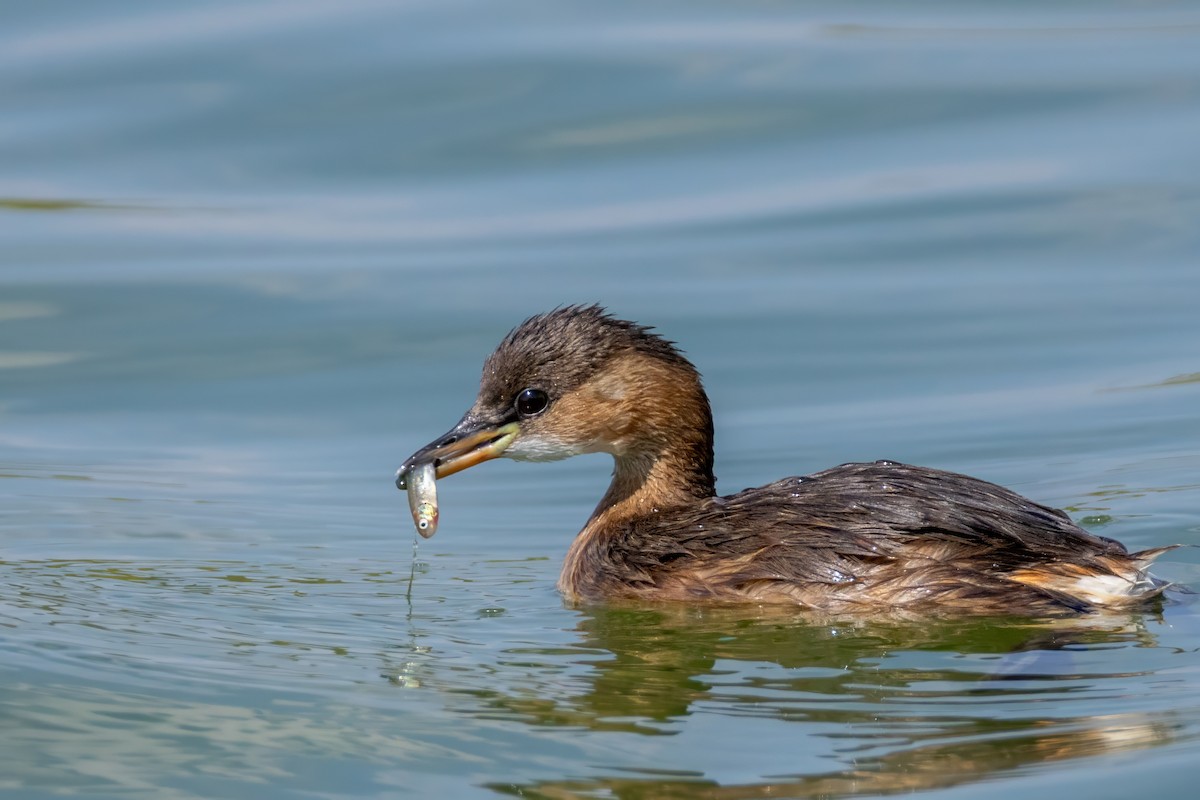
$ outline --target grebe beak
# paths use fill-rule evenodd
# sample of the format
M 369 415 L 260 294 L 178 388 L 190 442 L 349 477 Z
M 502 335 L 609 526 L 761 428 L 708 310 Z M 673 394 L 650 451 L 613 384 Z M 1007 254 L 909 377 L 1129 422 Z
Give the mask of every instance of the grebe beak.
M 517 422 L 498 423 L 486 422 L 468 413 L 455 427 L 406 459 L 396 474 L 396 486 L 403 491 L 407 488 L 406 475 L 414 465 L 433 462 L 436 468 L 436 478 L 440 479 L 500 456 L 518 435 L 520 428 Z

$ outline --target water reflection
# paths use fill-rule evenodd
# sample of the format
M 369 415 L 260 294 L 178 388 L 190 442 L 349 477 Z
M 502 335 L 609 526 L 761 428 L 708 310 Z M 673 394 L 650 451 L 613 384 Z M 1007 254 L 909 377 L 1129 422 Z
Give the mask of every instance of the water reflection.
M 776 616 L 745 617 L 745 612 L 606 609 L 589 612 L 579 625 L 580 647 L 607 653 L 587 662 L 594 670 L 579 695 L 564 697 L 501 695 L 489 699 L 491 710 L 536 726 L 559 726 L 660 735 L 678 734 L 689 716 L 699 714 L 765 718 L 795 723 L 798 742 L 816 735 L 826 742 L 800 745 L 825 749 L 841 769 L 779 776 L 758 782 L 725 784 L 703 773 L 629 775 L 490 786 L 500 793 L 526 797 L 721 798 L 862 796 L 949 787 L 1033 765 L 1160 745 L 1183 735 L 1184 722 L 1168 712 L 1152 714 L 1111 704 L 1099 715 L 1097 699 L 1147 677 L 1147 673 L 1105 671 L 1123 661 L 1110 651 L 1157 646 L 1151 626 L 1162 621 L 1158 614 L 1038 622 L 1010 619 L 965 622 L 824 624 Z M 1103 649 L 1106 659 L 1088 658 Z
M 1036 623 L 1025 620 L 835 623 L 746 610 L 615 608 L 570 611 L 527 589 L 545 561 L 464 564 L 456 591 L 434 596 L 420 579 L 411 602 L 405 599 L 410 571 L 316 558 L 277 563 L 122 560 L 0 560 L 8 597 L 0 605 L 0 641 L 9 692 L 0 692 L 0 726 L 14 728 L 15 763 L 33 762 L 80 787 L 141 789 L 198 762 L 242 782 L 267 774 L 285 783 L 308 781 L 308 761 L 336 777 L 344 766 L 378 789 L 395 776 L 474 769 L 466 780 L 504 794 L 538 797 L 614 796 L 631 798 L 855 796 L 951 786 L 1086 756 L 1151 747 L 1195 736 L 1195 707 L 1170 629 L 1157 613 Z M 12 770 L 16 786 L 42 785 L 38 767 Z M 727 767 L 748 748 L 765 756 L 732 774 Z M 1176 632 L 1195 616 L 1173 605 Z
M 529 785 L 491 785 L 499 794 L 533 798 L 611 797 L 644 800 L 670 800 L 688 798 L 704 800 L 747 800 L 754 798 L 860 797 L 945 788 L 980 781 L 1033 765 L 1150 747 L 1173 740 L 1180 725 L 1169 721 L 1152 721 L 1148 716 L 1135 714 L 1094 717 L 1089 726 L 1043 731 L 1032 723 L 1027 734 L 980 741 L 918 746 L 876 759 L 856 759 L 852 767 L 830 773 L 724 786 L 712 780 L 661 775 L 642 778 L 607 778 L 542 782 Z
M 121 211 L 128 210 L 145 211 L 147 208 L 131 205 L 80 199 L 31 197 L 0 197 L 0 211 L 25 212 L 86 211 Z

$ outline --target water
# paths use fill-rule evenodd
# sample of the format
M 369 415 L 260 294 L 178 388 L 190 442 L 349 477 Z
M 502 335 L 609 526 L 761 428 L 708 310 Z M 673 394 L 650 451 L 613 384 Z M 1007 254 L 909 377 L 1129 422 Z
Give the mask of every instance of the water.
M 964 471 L 1009 485 L 1137 548 L 1200 541 L 1200 227 L 1200 5 L 1193 3 L 809 3 L 144 3 L 97 5 L 47 2 L 8 7 L 0 36 L 0 722 L 0 793 L 15 797 L 523 797 L 720 798 L 860 796 L 920 791 L 970 798 L 1191 792 L 1200 715 L 1200 616 L 1182 592 L 1157 611 L 1055 624 L 1034 620 L 832 625 L 761 610 L 567 609 L 553 590 L 561 555 L 601 493 L 610 465 L 600 456 L 543 466 L 494 462 L 440 483 L 441 530 L 411 558 L 413 529 L 391 475 L 404 456 L 448 427 L 471 401 L 481 359 L 513 323 L 561 303 L 599 301 L 678 340 L 703 371 L 717 414 L 719 488 L 726 492 L 850 460 L 889 458 Z M 1196 550 L 1165 556 L 1158 574 L 1200 587 Z

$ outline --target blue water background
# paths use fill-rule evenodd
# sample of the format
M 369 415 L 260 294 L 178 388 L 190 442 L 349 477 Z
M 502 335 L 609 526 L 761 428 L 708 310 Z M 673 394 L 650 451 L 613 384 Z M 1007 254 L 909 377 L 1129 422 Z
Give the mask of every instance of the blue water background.
M 569 302 L 600 302 L 677 340 L 702 371 L 716 411 L 718 489 L 727 492 L 846 461 L 888 458 L 969 472 L 1064 508 L 1090 528 L 1138 548 L 1200 541 L 1200 10 L 1198 2 L 994 3 L 126 2 L 6 4 L 0 42 L 0 792 L 15 797 L 843 797 L 922 791 L 957 798 L 1190 793 L 1200 721 L 1199 626 L 1189 596 L 1178 591 L 1161 611 L 1054 626 L 1024 622 L 826 625 L 771 614 L 565 608 L 553 587 L 563 552 L 601 494 L 611 466 L 602 455 L 545 465 L 493 462 L 441 483 L 442 529 L 416 553 L 403 497 L 390 484 L 399 461 L 454 422 L 471 401 L 483 356 L 521 318 Z M 1164 556 L 1159 575 L 1200 587 L 1196 550 Z

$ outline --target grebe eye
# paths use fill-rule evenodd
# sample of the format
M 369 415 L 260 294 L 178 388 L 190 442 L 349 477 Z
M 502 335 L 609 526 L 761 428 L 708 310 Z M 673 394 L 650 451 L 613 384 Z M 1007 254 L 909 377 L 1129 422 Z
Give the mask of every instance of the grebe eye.
M 545 410 L 549 401 L 548 395 L 543 390 L 532 388 L 525 388 L 517 397 L 515 402 L 516 410 L 521 417 L 530 417 L 538 414 Z

